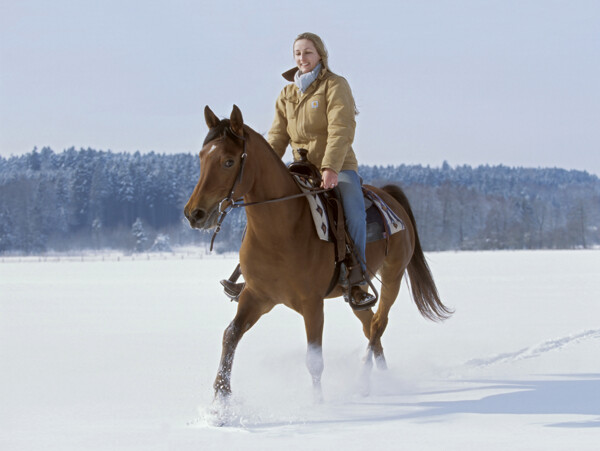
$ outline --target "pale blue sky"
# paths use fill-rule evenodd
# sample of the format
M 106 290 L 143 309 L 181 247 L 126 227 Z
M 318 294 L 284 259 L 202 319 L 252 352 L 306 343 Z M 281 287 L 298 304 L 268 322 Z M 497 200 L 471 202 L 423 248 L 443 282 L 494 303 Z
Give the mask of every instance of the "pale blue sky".
M 361 164 L 442 164 L 496 164 L 584 169 L 600 176 L 600 1 L 504 0 L 401 1 L 307 0 L 223 1 L 153 0 L 0 0 L 0 153 L 4 156 L 32 151 L 33 147 L 51 146 L 56 152 L 72 146 L 118 151 L 197 152 L 206 133 L 202 110 L 207 103 L 220 116 L 229 116 L 233 102 L 240 106 L 247 124 L 266 134 L 272 121 L 275 99 L 285 83 L 279 74 L 293 65 L 291 49 L 294 36 L 307 30 L 321 35 L 329 48 L 331 69 L 349 79 L 360 111 L 355 146 Z

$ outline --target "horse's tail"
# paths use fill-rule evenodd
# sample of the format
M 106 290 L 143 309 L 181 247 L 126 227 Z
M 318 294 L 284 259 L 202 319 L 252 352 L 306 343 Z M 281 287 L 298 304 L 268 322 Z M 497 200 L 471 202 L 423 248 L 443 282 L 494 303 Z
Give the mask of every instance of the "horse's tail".
M 407 270 L 410 280 L 410 286 L 413 299 L 418 309 L 422 316 L 433 321 L 441 321 L 450 317 L 455 312 L 443 304 L 441 300 L 431 272 L 426 260 L 421 246 L 416 223 L 409 201 L 404 192 L 397 185 L 387 185 L 382 189 L 396 199 L 404 209 L 409 217 L 414 230 L 415 244 L 414 251 L 408 266 Z

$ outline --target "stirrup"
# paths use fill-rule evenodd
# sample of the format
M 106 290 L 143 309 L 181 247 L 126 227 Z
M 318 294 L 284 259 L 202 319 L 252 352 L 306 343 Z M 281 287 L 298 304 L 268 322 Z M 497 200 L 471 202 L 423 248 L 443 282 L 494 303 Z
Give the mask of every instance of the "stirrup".
M 350 296 L 349 303 L 352 309 L 356 311 L 366 310 L 374 306 L 379 298 L 361 289 L 360 285 L 353 285 L 350 290 Z
M 232 280 L 224 279 L 219 282 L 223 285 L 224 289 L 224 293 L 229 297 L 231 301 L 235 301 L 237 302 L 240 295 L 246 283 L 237 283 L 230 281 Z

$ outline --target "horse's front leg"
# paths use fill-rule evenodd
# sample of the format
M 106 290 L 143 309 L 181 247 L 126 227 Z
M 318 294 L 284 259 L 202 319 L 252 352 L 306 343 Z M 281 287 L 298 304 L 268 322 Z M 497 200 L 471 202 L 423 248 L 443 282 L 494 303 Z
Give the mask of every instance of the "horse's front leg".
M 323 299 L 307 305 L 302 313 L 304 318 L 307 337 L 307 352 L 306 361 L 307 367 L 311 375 L 313 384 L 313 394 L 316 402 L 322 402 L 323 398 L 321 384 L 321 377 L 324 369 L 322 347 L 322 339 L 324 322 Z
M 273 307 L 266 305 L 256 298 L 247 289 L 240 295 L 236 316 L 226 329 L 223 336 L 222 353 L 218 371 L 214 384 L 215 395 L 215 399 L 227 399 L 231 393 L 231 374 L 233 361 L 236 348 L 244 333 L 252 327 L 264 313 L 268 312 Z

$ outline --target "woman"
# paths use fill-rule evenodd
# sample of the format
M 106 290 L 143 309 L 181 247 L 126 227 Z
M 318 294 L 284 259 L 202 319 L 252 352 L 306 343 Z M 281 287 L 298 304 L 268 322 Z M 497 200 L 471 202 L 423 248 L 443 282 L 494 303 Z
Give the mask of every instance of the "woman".
M 347 81 L 329 70 L 327 49 L 320 37 L 312 33 L 301 33 L 294 42 L 293 49 L 296 67 L 282 74 L 284 78 L 292 83 L 284 87 L 277 100 L 275 117 L 268 136 L 268 141 L 278 155 L 282 158 L 289 144 L 294 150 L 294 158 L 299 159 L 295 149 L 303 148 L 308 150 L 308 159 L 322 171 L 322 187 L 327 189 L 337 187 L 341 195 L 348 231 L 354 242 L 359 255 L 361 274 L 354 277 L 355 283 L 351 290 L 353 307 L 367 307 L 375 301 L 375 297 L 366 291 L 365 271 L 366 223 L 365 207 L 358 170 L 358 163 L 352 147 L 354 137 L 356 108 L 353 96 Z M 229 295 L 228 285 L 236 280 L 222 281 Z

